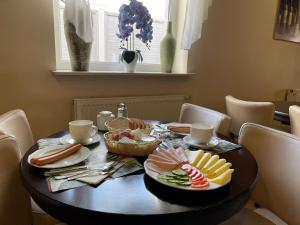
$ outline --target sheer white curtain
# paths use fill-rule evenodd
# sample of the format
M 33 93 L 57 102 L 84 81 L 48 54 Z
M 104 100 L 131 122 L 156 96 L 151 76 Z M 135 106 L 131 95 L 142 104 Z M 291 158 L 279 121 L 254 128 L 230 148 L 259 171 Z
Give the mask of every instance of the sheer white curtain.
M 207 19 L 208 15 L 208 10 L 212 3 L 212 0 L 187 0 L 187 4 L 183 34 L 181 45 L 181 48 L 184 49 L 189 50 L 194 42 L 200 39 L 201 37 L 202 26 L 203 22 Z

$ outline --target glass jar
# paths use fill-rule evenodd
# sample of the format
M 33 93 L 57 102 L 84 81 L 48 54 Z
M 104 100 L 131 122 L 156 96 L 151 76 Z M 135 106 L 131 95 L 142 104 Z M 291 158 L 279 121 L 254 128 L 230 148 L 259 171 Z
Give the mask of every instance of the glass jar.
M 118 106 L 117 111 L 117 117 L 128 117 L 128 111 L 126 105 L 124 103 L 120 103 Z

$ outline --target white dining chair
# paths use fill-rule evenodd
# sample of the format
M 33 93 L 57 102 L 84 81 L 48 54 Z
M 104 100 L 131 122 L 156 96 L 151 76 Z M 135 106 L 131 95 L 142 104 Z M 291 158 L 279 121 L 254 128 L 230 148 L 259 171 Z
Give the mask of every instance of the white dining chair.
M 22 183 L 19 171 L 19 162 L 21 157 L 18 145 L 15 138 L 8 135 L 2 134 L 0 137 L 0 225 L 32 225 L 32 219 L 30 201 L 29 195 L 22 184 Z
M 29 122 L 24 111 L 20 109 L 16 109 L 0 115 L 0 134 L 6 134 L 10 136 L 15 138 L 17 143 L 19 152 L 21 157 L 34 145 L 34 140 Z M 31 203 L 33 216 L 33 224 L 36 225 L 44 224 L 47 225 L 57 224 L 59 222 L 47 214 L 31 199 Z
M 241 212 L 222 224 L 223 225 L 231 225 L 242 224 L 249 225 L 257 224 L 296 225 L 300 225 L 300 194 L 299 196 L 300 184 L 299 174 L 300 168 L 300 138 L 294 135 L 281 131 L 260 125 L 251 123 L 247 123 L 242 126 L 239 137 L 239 143 L 249 150 L 254 157 L 258 165 L 258 179 L 251 198 L 259 207 L 254 207 L 252 210 L 244 208 Z
M 28 121 L 25 113 L 23 110 L 17 109 L 18 110 L 13 110 L 8 112 L 1 115 L 0 116 L 0 131 L 6 133 L 15 137 L 19 146 L 20 151 L 22 156 L 26 153 L 29 148 L 34 145 L 34 141 L 31 128 Z
M 291 133 L 299 137 L 300 137 L 300 107 L 296 105 L 294 105 L 289 107 L 289 113 L 291 128 Z
M 215 131 L 225 136 L 229 136 L 229 130 L 231 122 L 231 118 L 225 114 L 222 113 L 217 111 L 200 106 L 188 103 L 184 103 L 181 108 L 179 120 L 179 122 L 184 123 L 202 123 L 213 126 L 215 129 Z
M 244 101 L 233 97 L 229 95 L 225 97 L 227 114 L 232 118 L 231 129 L 232 134 L 236 137 L 239 135 L 240 128 L 244 123 L 249 122 L 260 124 L 266 126 L 272 126 L 274 116 L 275 106 L 272 102 L 262 102 Z

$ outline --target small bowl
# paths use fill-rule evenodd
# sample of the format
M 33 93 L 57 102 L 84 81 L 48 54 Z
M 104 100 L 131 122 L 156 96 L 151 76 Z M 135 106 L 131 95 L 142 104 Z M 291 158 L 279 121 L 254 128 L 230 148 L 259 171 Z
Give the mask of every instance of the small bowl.
M 153 141 L 140 141 L 137 143 L 125 143 L 113 140 L 112 137 L 117 134 L 121 132 L 119 131 L 114 131 L 112 132 L 108 132 L 104 134 L 104 137 L 105 143 L 109 152 L 130 156 L 146 156 L 150 154 L 157 148 L 161 141 L 154 137 L 150 137 L 153 138 Z

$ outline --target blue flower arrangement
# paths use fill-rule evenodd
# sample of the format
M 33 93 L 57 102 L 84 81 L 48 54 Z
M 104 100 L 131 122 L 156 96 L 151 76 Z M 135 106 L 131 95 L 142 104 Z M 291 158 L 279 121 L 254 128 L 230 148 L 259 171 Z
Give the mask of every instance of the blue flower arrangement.
M 119 33 L 116 33 L 117 37 L 121 39 L 121 44 L 120 48 L 123 49 L 123 54 L 122 52 L 121 60 L 123 60 L 125 51 L 130 51 L 137 52 L 139 60 L 142 62 L 142 56 L 140 50 L 136 50 L 134 46 L 134 38 L 140 39 L 144 44 L 145 42 L 146 47 L 150 50 L 150 45 L 153 38 L 153 25 L 152 27 L 153 20 L 147 8 L 143 4 L 143 3 L 136 0 L 130 0 L 129 4 L 124 4 L 120 7 L 119 11 L 120 13 L 118 18 L 119 22 L 118 26 L 119 30 Z M 135 31 L 137 32 L 135 35 Z

